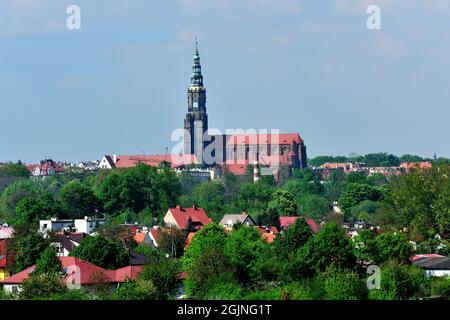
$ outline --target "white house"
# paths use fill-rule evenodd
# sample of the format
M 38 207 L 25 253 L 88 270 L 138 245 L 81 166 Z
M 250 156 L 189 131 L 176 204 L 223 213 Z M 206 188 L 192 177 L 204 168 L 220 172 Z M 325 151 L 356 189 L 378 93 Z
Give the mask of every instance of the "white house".
M 93 233 L 98 226 L 102 225 L 107 221 L 103 218 L 91 218 L 86 216 L 84 219 L 76 219 L 74 220 L 74 224 L 76 232 L 81 233 L 85 233 L 89 235 Z
M 227 229 L 231 229 L 236 223 L 240 223 L 244 225 L 245 226 L 256 226 L 256 224 L 252 217 L 245 212 L 241 213 L 243 214 L 226 214 L 221 220 L 219 224 L 223 226 L 223 227 Z
M 55 218 L 51 218 L 50 220 L 40 220 L 39 223 L 39 231 L 43 233 L 45 233 L 49 231 L 57 232 L 67 228 L 68 229 L 72 228 L 74 225 L 74 221 L 69 219 L 59 220 Z
M 443 277 L 450 276 L 450 257 L 443 256 L 438 254 L 424 254 L 420 255 L 417 255 L 411 258 L 412 263 L 417 266 L 424 270 L 427 277 Z

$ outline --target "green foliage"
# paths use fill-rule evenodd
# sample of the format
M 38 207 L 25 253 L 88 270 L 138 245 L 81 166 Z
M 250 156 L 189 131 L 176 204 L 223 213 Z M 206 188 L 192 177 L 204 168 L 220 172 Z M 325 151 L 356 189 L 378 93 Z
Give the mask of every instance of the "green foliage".
M 370 290 L 369 297 L 372 299 L 394 300 L 409 299 L 416 299 L 427 296 L 429 293 L 429 281 L 422 270 L 416 266 L 401 264 L 396 261 L 389 261 L 381 266 L 381 289 L 377 290 Z
M 244 289 L 244 287 L 232 279 L 232 281 L 215 281 L 205 297 L 206 300 L 238 300 L 242 299 L 245 295 L 247 290 Z
M 399 177 L 395 179 L 388 185 L 385 202 L 384 220 L 398 228 L 407 228 L 412 231 L 415 236 L 418 240 L 433 238 L 436 233 L 449 234 L 450 230 L 450 182 L 448 177 L 450 176 L 450 169 L 448 165 L 434 165 L 429 169 L 413 170 L 408 174 L 403 174 Z
M 251 280 L 251 271 L 254 263 L 255 263 L 267 244 L 261 239 L 261 233 L 257 228 L 242 226 L 231 232 L 227 238 L 224 249 L 224 254 L 235 269 L 237 278 L 242 282 L 245 283 Z
M 36 197 L 32 197 L 24 198 L 17 203 L 16 210 L 16 214 L 8 219 L 8 222 L 14 225 L 37 222 L 43 219 L 49 219 L 53 217 L 57 217 L 61 216 L 62 208 L 59 202 L 55 200 L 53 196 L 50 192 L 46 191 L 41 191 Z
M 238 195 L 236 201 L 239 211 L 245 211 L 253 213 L 260 213 L 265 211 L 268 205 L 272 198 L 272 194 L 274 190 L 272 186 L 262 183 L 247 183 L 240 186 L 239 194 Z
M 336 265 L 336 267 L 345 268 L 351 268 L 355 266 L 356 260 L 353 251 L 353 243 L 345 236 L 345 232 L 341 227 L 334 223 L 330 222 L 305 244 L 299 253 L 301 262 L 303 260 L 312 272 L 319 273 L 323 271 L 332 264 Z
M 401 161 L 399 162 L 421 162 L 425 160 L 421 157 L 416 155 L 405 154 L 405 155 L 400 156 L 399 160 Z
M 366 184 L 354 183 L 349 183 L 341 194 L 339 198 L 339 204 L 344 213 L 347 218 L 350 218 L 351 212 L 351 208 L 366 200 L 376 201 L 380 198 L 381 194 L 379 190 L 372 186 Z
M 41 254 L 40 258 L 37 260 L 36 265 L 35 273 L 54 273 L 58 274 L 62 273 L 63 269 L 61 263 L 59 259 L 56 255 L 56 250 L 52 247 L 47 247 Z
M 446 276 L 448 277 L 436 277 L 432 279 L 431 280 L 431 294 L 437 296 L 438 296 L 447 300 L 450 300 L 450 277 Z
M 380 209 L 380 203 L 374 201 L 368 200 L 364 200 L 358 204 L 352 207 L 351 207 L 350 211 L 349 218 L 355 220 L 362 220 L 373 224 L 374 218 L 378 213 Z M 361 216 L 362 213 L 365 213 L 365 216 Z
M 187 273 L 187 278 L 184 282 L 187 294 L 190 296 L 201 299 L 207 296 L 209 291 L 219 284 L 228 283 L 236 283 L 237 280 L 234 274 L 235 273 L 231 264 L 220 248 L 207 247 L 197 258 L 193 260 L 191 264 L 185 269 Z
M 120 285 L 116 292 L 116 296 L 118 300 L 157 300 L 158 296 L 158 293 L 156 288 L 150 280 L 144 280 L 139 278 L 134 281 L 127 279 L 124 283 Z
M 297 250 L 301 248 L 310 240 L 312 236 L 312 232 L 310 227 L 304 218 L 298 218 L 295 223 L 290 226 L 284 230 L 283 234 L 278 234 L 273 244 L 275 248 L 277 255 L 283 258 L 288 258 L 289 254 L 297 252 Z
M 388 261 L 389 260 L 395 260 L 401 263 L 408 263 L 410 257 L 413 253 L 413 249 L 412 245 L 408 240 L 406 234 L 402 233 L 392 233 L 388 232 L 380 235 L 375 238 L 375 257 L 374 255 L 373 260 L 376 264 L 380 264 Z
M 173 298 L 179 283 L 180 267 L 180 262 L 176 259 L 170 258 L 168 259 L 163 259 L 157 262 L 150 263 L 145 265 L 139 276 L 136 284 L 144 289 L 151 284 L 154 288 L 150 295 L 158 300 L 163 300 Z
M 196 187 L 193 192 L 193 199 L 196 205 L 202 208 L 209 213 L 210 217 L 215 221 L 220 221 L 222 208 L 225 203 L 225 188 L 222 182 L 213 180 L 214 181 L 208 181 L 201 184 Z
M 7 163 L 0 166 L 0 177 L 19 177 L 26 178 L 30 177 L 31 173 L 30 172 L 25 165 L 20 162 L 16 163 Z
M 72 180 L 72 181 L 63 186 L 59 192 L 59 196 L 67 218 L 79 219 L 85 216 L 92 216 L 95 212 L 98 207 L 98 200 L 94 194 L 93 190 L 85 183 L 83 183 L 78 180 Z
M 106 269 L 117 269 L 128 265 L 129 261 L 128 252 L 124 245 L 120 242 L 116 240 L 111 240 L 101 236 L 92 236 L 87 238 L 69 254 L 73 256 L 89 262 Z
M 329 201 L 323 197 L 318 195 L 313 194 L 311 195 L 306 195 L 295 199 L 297 205 L 299 209 L 299 212 L 307 217 L 318 221 L 322 219 L 329 213 L 330 213 L 332 209 L 330 201 Z
M 193 263 L 199 258 L 206 249 L 210 248 L 213 250 L 221 250 L 225 246 L 227 235 L 223 227 L 216 223 L 209 223 L 199 231 L 196 234 L 193 238 L 182 259 L 183 266 L 183 270 L 187 270 L 191 268 Z
M 321 279 L 324 285 L 324 289 L 325 293 L 324 298 L 328 300 L 365 300 L 368 295 L 368 291 L 366 283 L 358 277 L 356 272 L 345 270 L 341 270 L 331 265 L 326 271 L 321 274 L 319 278 Z
M 292 194 L 287 191 L 283 190 L 276 190 L 273 194 L 271 200 L 268 205 L 268 210 L 273 210 L 277 212 L 281 216 L 297 216 L 297 206 L 293 198 Z
M 60 295 L 65 294 L 68 290 L 63 281 L 62 276 L 56 273 L 33 273 L 21 284 L 21 290 L 19 294 L 19 298 L 23 300 L 48 299 L 55 295 Z
M 168 228 L 161 231 L 158 242 L 159 244 L 159 249 L 164 252 L 168 254 L 172 257 L 179 257 L 183 254 L 186 241 L 186 233 L 174 226 L 169 228 Z
M 35 197 L 42 189 L 37 184 L 30 180 L 17 180 L 6 188 L 0 197 L 0 218 L 3 218 L 3 220 L 8 222 L 10 219 L 14 219 L 15 214 L 17 205 L 22 199 Z
M 151 167 L 140 163 L 136 167 L 124 170 L 112 171 L 108 174 L 98 186 L 97 193 L 98 198 L 102 201 L 104 211 L 108 213 L 117 214 L 128 209 L 136 213 L 148 209 L 154 217 L 158 217 L 163 214 L 170 207 L 176 206 L 176 201 L 179 197 L 181 188 L 179 180 L 175 172 L 167 168 L 161 168 Z
M 9 262 L 8 269 L 14 273 L 20 272 L 21 271 L 36 264 L 36 262 L 41 256 L 45 249 L 47 249 L 52 240 L 51 237 L 45 239 L 40 232 L 37 231 L 36 225 L 24 224 L 16 227 L 14 235 L 11 239 L 9 239 L 7 244 L 8 264 Z
M 268 207 L 266 211 L 260 214 L 256 217 L 256 222 L 258 226 L 265 227 L 269 227 L 273 226 L 277 228 L 277 230 L 281 230 L 280 219 L 280 217 L 277 209 L 273 207 Z

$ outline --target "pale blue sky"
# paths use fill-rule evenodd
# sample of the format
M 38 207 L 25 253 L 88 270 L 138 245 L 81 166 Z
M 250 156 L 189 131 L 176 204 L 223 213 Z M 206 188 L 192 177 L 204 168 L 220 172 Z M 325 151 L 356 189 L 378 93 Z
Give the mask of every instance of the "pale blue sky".
M 164 1 L 142 0 L 0 0 L 0 161 L 10 160 L 37 161 L 48 155 L 58 160 L 78 161 L 99 158 L 104 154 L 164 153 L 165 146 L 171 146 L 170 133 L 181 126 L 187 107 L 186 93 L 191 71 L 195 36 L 199 37 L 199 46 L 206 89 L 210 129 L 251 128 L 278 129 L 282 132 L 299 132 L 306 142 L 309 156 L 375 152 L 410 153 L 431 157 L 436 149 L 438 156 L 450 156 L 450 0 L 325 0 L 184 0 Z M 369 31 L 366 27 L 366 8 L 370 3 L 381 6 L 382 31 Z M 66 30 L 66 7 L 71 4 L 80 5 L 82 12 L 81 31 Z

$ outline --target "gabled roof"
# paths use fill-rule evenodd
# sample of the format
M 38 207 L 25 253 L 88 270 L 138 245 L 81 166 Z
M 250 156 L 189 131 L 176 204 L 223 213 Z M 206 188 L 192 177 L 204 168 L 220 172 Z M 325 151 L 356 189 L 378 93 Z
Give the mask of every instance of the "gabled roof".
M 123 282 L 127 275 L 131 279 L 135 278 L 142 267 L 140 266 L 131 266 L 115 270 L 107 270 L 88 262 L 75 257 L 58 257 L 60 260 L 63 268 L 66 273 L 65 282 L 77 280 L 79 284 L 83 285 L 95 283 L 95 276 L 98 274 L 104 274 L 109 283 Z M 4 284 L 20 284 L 29 277 L 30 274 L 35 270 L 35 266 L 32 266 L 0 282 Z
M 205 225 L 212 222 L 212 219 L 207 216 L 203 208 L 194 207 L 188 208 L 184 208 L 180 206 L 175 207 L 177 208 L 169 208 L 168 210 L 172 215 L 176 222 L 179 228 L 183 229 L 185 228 L 190 216 L 193 223 L 196 224 Z
M 113 167 L 120 168 L 129 168 L 134 167 L 141 163 L 151 166 L 158 166 L 164 163 L 170 163 L 171 168 L 176 168 L 187 165 L 197 163 L 195 155 L 191 154 L 168 154 L 166 155 L 117 155 L 115 164 L 110 156 L 105 156 L 108 161 Z
M 441 256 L 439 257 L 423 257 L 412 261 L 413 264 L 421 268 L 431 270 L 450 270 L 450 257 Z
M 289 216 L 284 216 L 280 217 L 280 223 L 281 229 L 284 229 L 293 224 L 294 224 L 297 219 L 301 217 L 297 216 L 291 217 Z M 316 222 L 312 219 L 306 219 L 307 224 L 310 226 L 313 233 L 317 233 L 319 229 L 319 228 Z
M 277 234 L 269 233 L 265 233 L 267 232 L 263 233 L 262 232 L 261 236 L 266 242 L 270 244 L 273 243 L 274 239 L 276 238 Z
M 0 226 L 0 239 L 6 239 L 11 238 L 14 232 L 14 229 L 11 227 L 6 227 Z
M 276 134 L 269 133 L 265 134 L 247 134 L 234 134 L 226 135 L 226 145 L 242 145 L 265 144 L 275 144 L 284 145 L 296 143 L 299 144 L 303 142 L 298 133 Z
M 185 245 L 185 249 L 188 248 L 191 243 L 193 238 L 196 234 L 196 232 L 190 232 L 187 237 L 186 240 Z
M 239 222 L 242 223 L 248 218 L 249 219 L 254 223 L 252 224 L 256 224 L 254 220 L 253 220 L 251 216 L 244 212 L 245 213 L 239 214 L 226 214 L 221 220 L 219 224 L 222 225 L 233 225 Z
M 148 262 L 148 258 L 144 255 L 139 253 L 132 249 L 130 249 L 129 252 L 129 262 L 131 266 L 141 266 Z

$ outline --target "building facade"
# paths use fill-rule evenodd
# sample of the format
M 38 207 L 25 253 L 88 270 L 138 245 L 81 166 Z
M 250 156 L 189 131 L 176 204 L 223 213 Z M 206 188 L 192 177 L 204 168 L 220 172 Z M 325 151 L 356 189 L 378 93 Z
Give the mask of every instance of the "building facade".
M 288 166 L 292 168 L 306 168 L 307 162 L 306 147 L 303 140 L 298 133 L 245 133 L 212 135 L 208 135 L 208 117 L 206 109 L 206 89 L 203 82 L 198 46 L 196 45 L 193 68 L 188 94 L 188 109 L 184 122 L 184 154 L 194 154 L 199 164 L 205 164 L 210 166 L 221 165 L 235 169 L 236 173 L 241 174 L 242 170 L 237 170 L 236 165 L 244 166 L 255 163 L 267 166 Z

